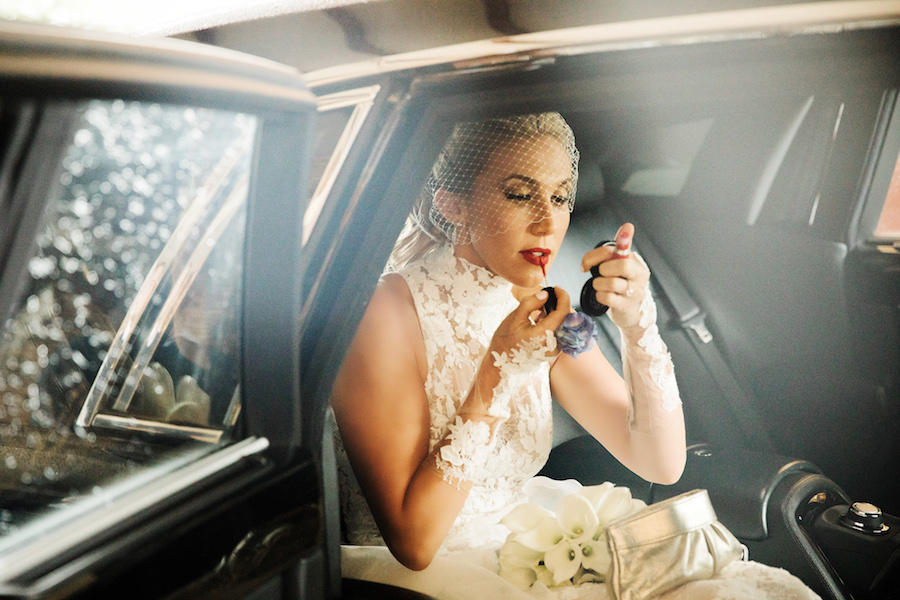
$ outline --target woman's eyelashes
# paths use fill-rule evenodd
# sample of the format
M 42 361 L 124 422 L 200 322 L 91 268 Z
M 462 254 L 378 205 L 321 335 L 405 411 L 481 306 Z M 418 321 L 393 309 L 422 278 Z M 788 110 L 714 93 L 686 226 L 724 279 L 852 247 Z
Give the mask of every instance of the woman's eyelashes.
M 528 189 L 524 190 L 518 189 L 506 189 L 503 193 L 508 200 L 518 203 L 527 203 L 532 201 L 537 195 L 536 191 Z M 550 197 L 550 202 L 555 206 L 569 205 L 569 194 L 566 192 L 553 193 Z
M 560 206 L 564 206 L 562 205 L 568 206 L 570 200 L 568 194 L 562 195 L 557 194 L 557 195 L 552 196 L 551 200 L 555 205 Z
M 512 191 L 505 191 L 504 193 L 507 199 L 517 202 L 527 202 L 531 200 L 532 196 L 532 192 Z

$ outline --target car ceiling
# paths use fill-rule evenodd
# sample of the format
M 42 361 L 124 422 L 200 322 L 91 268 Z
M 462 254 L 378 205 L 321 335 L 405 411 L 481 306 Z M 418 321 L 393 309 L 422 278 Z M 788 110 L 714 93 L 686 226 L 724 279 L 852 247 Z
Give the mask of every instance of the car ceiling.
M 652 0 L 606 0 L 598 3 L 581 0 L 357 0 L 157 0 L 153 2 L 117 2 L 113 0 L 12 0 L 0 3 L 0 18 L 32 21 L 149 36 L 170 35 L 244 51 L 296 67 L 303 72 L 400 53 L 510 35 L 613 22 L 710 12 L 710 4 L 701 0 L 673 0 L 663 3 Z M 809 0 L 718 0 L 714 11 L 805 3 Z
M 808 0 L 719 0 L 713 7 L 702 0 L 671 0 L 667 2 L 652 0 L 605 0 L 599 3 L 580 0 L 391 0 L 373 2 L 350 3 L 321 10 L 287 13 L 265 18 L 186 31 L 180 36 L 258 55 L 290 65 L 306 72 L 337 65 L 419 50 L 506 36 L 574 27 L 652 18 L 792 4 L 807 4 Z
M 401 53 L 511 35 L 641 19 L 791 4 L 818 4 L 809 0 L 718 0 L 713 9 L 704 0 L 673 0 L 663 3 L 652 0 L 606 0 L 598 3 L 581 0 L 368 0 L 157 0 L 153 2 L 118 2 L 114 0 L 0 0 L 0 19 L 27 21 L 144 36 L 174 36 L 242 51 L 288 64 L 304 72 Z

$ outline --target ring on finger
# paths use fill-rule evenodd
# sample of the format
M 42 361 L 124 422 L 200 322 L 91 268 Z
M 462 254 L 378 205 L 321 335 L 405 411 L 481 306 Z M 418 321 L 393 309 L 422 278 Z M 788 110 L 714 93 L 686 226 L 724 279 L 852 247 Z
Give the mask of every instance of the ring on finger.
M 531 326 L 536 326 L 536 322 L 533 316 L 529 315 L 527 318 L 527 319 Z
M 625 297 L 630 297 L 634 294 L 634 290 L 629 282 L 626 290 L 625 293 Z

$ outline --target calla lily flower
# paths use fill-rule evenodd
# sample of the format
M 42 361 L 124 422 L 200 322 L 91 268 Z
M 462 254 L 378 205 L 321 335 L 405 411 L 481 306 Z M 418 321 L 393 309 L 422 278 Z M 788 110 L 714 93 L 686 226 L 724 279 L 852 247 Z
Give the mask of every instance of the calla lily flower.
M 500 550 L 498 558 L 502 568 L 505 565 L 511 568 L 526 568 L 535 569 L 543 557 L 543 552 L 534 550 L 523 545 L 515 540 L 515 535 L 511 534 Z
M 533 550 L 545 552 L 557 545 L 566 536 L 555 517 L 550 516 L 542 518 L 535 527 L 527 531 L 516 534 L 515 539 L 517 542 Z
M 499 571 L 499 575 L 521 589 L 526 590 L 530 588 L 538 579 L 536 571 L 534 569 L 523 567 L 505 567 L 501 564 Z
M 533 550 L 515 541 L 515 534 L 511 534 L 500 550 L 498 558 L 500 575 L 522 589 L 527 589 L 537 581 L 537 569 L 543 557 L 543 552 Z
M 582 564 L 582 567 L 576 575 L 572 578 L 572 583 L 577 586 L 586 583 L 601 583 L 605 581 L 607 574 L 605 573 L 597 573 L 592 570 L 587 570 Z
M 553 573 L 547 566 L 543 565 L 539 565 L 537 569 L 535 570 L 537 578 L 543 585 L 549 588 L 554 586 L 554 580 Z
M 647 504 L 643 501 L 639 499 L 633 498 L 631 502 L 631 506 L 629 510 L 628 515 L 633 514 L 647 507 Z
M 585 569 L 589 569 L 604 577 L 609 570 L 611 562 L 611 556 L 609 552 L 605 531 L 601 528 L 599 531 L 599 535 L 595 535 L 590 539 L 581 544 L 581 549 L 582 555 L 581 559 L 582 565 Z
M 525 590 L 538 582 L 549 588 L 588 582 L 603 582 L 606 578 L 612 562 L 607 542 L 606 528 L 610 523 L 645 508 L 645 502 L 631 497 L 630 489 L 607 482 L 600 485 L 584 487 L 574 479 L 560 482 L 537 476 L 525 485 L 530 502 L 519 504 L 500 521 L 512 532 L 499 552 L 500 575 Z
M 579 492 L 584 488 L 577 480 L 571 479 L 559 481 L 542 476 L 536 476 L 525 483 L 523 490 L 528 498 L 529 502 L 536 504 L 550 511 L 554 511 L 562 498 Z
M 557 511 L 557 518 L 563 530 L 573 543 L 577 543 L 589 539 L 599 525 L 599 521 L 593 507 L 587 498 L 579 494 L 572 494 L 562 499 L 559 503 Z
M 613 487 L 600 501 L 595 507 L 597 516 L 601 525 L 605 526 L 610 523 L 629 514 L 631 507 L 632 496 L 629 489 L 625 487 Z
M 578 493 L 588 499 L 595 511 L 598 506 L 603 503 L 611 490 L 616 486 L 608 481 L 598 485 L 588 486 L 583 487 Z
M 558 585 L 571 579 L 578 571 L 581 566 L 582 560 L 582 554 L 578 544 L 573 544 L 569 539 L 563 539 L 556 545 L 545 553 L 544 562 L 547 568 L 552 572 L 554 585 Z
M 527 502 L 519 505 L 512 509 L 500 522 L 514 533 L 521 533 L 533 529 L 539 524 L 542 519 L 553 518 L 554 515 L 548 510 L 534 503 Z

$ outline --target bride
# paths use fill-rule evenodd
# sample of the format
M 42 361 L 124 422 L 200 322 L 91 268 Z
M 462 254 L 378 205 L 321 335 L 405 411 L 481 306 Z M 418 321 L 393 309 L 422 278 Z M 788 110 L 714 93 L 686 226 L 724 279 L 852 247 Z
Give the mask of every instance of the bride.
M 541 286 L 565 236 L 576 192 L 578 155 L 571 130 L 559 114 L 547 113 L 457 124 L 391 257 L 392 272 L 381 277 L 336 381 L 331 403 L 340 433 L 339 459 L 347 546 L 342 547 L 343 575 L 394 584 L 443 598 L 608 597 L 605 587 L 595 583 L 553 591 L 537 583 L 526 592 L 497 576 L 497 551 L 510 532 L 499 521 L 525 499 L 525 485 L 545 463 L 552 444 L 551 396 L 624 465 L 648 481 L 670 484 L 680 479 L 686 457 L 684 420 L 672 363 L 656 326 L 656 310 L 648 288 L 649 272 L 642 259 L 629 251 L 635 228 L 625 223 L 616 235 L 616 246 L 589 250 L 582 259 L 583 271 L 597 265 L 602 276 L 592 279 L 597 301 L 610 306 L 609 316 L 621 331 L 624 378 L 619 376 L 595 345 L 575 356 L 559 352 L 554 334 L 571 310 L 568 293 L 555 287 L 556 307 L 545 306 L 549 295 Z M 729 564 L 715 579 L 686 584 L 666 594 L 664 598 L 816 598 L 789 573 L 749 561 Z

